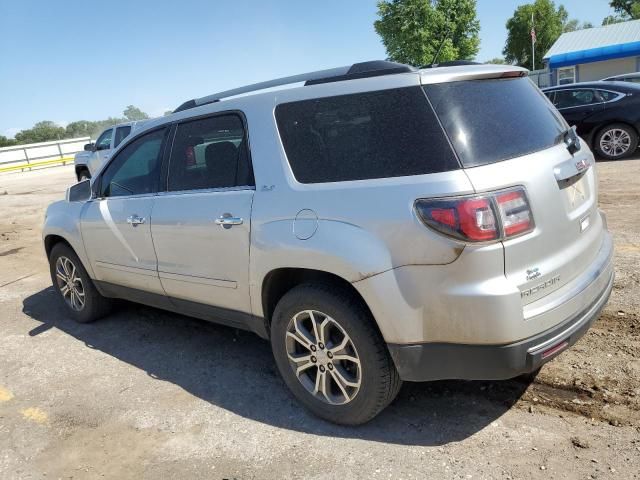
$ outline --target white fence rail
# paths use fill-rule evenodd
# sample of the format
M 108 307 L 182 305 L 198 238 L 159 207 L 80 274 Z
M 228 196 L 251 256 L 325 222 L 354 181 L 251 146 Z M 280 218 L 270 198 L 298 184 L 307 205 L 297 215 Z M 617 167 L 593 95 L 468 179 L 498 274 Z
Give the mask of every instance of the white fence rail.
M 27 170 L 72 162 L 75 154 L 83 150 L 85 144 L 90 142 L 90 137 L 77 138 L 46 142 L 21 145 L 0 148 L 0 173 L 6 172 Z

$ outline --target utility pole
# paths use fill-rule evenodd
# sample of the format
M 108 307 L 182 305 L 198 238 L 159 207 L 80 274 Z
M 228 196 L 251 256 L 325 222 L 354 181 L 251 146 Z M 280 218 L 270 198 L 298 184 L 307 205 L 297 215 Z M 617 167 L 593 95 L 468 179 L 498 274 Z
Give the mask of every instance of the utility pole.
M 532 11 L 531 20 L 531 37 L 532 59 L 532 71 L 535 70 L 535 49 L 536 35 L 534 23 L 534 14 Z

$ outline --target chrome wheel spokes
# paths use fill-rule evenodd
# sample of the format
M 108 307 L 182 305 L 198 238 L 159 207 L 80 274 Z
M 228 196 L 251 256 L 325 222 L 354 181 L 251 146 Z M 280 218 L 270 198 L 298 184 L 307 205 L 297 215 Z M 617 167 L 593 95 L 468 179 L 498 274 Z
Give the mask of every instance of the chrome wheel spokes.
M 318 399 L 333 405 L 345 404 L 353 400 L 361 387 L 362 368 L 355 346 L 346 332 L 334 319 L 323 313 L 313 310 L 306 310 L 296 314 L 290 321 L 286 333 L 285 344 L 290 365 L 301 384 Z
M 628 132 L 622 129 L 616 128 L 605 131 L 600 139 L 600 147 L 603 152 L 612 157 L 618 157 L 625 154 L 629 149 L 631 145 L 631 138 Z
M 78 274 L 78 270 L 72 261 L 66 257 L 62 256 L 57 259 L 55 266 L 55 270 L 57 285 L 65 301 L 69 307 L 76 311 L 81 311 L 85 305 L 85 292 L 82 280 Z

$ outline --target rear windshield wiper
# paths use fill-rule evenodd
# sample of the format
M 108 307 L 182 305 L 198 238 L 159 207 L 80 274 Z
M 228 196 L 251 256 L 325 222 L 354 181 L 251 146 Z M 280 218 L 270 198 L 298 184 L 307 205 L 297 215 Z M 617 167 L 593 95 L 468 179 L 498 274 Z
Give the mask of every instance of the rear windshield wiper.
M 558 139 L 563 141 L 568 151 L 573 155 L 581 149 L 581 145 L 579 136 L 577 134 L 575 126 L 572 126 L 559 135 Z

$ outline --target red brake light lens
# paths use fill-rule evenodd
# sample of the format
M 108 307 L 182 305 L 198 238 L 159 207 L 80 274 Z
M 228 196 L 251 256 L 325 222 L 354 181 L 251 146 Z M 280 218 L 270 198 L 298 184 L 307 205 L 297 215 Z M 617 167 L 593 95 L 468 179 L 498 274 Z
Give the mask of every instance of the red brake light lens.
M 477 196 L 435 199 L 421 199 L 416 201 L 415 208 L 420 219 L 428 226 L 444 234 L 464 241 L 475 242 L 484 242 L 508 238 L 531 231 L 534 227 L 533 218 L 525 192 L 522 186 L 509 190 Z

